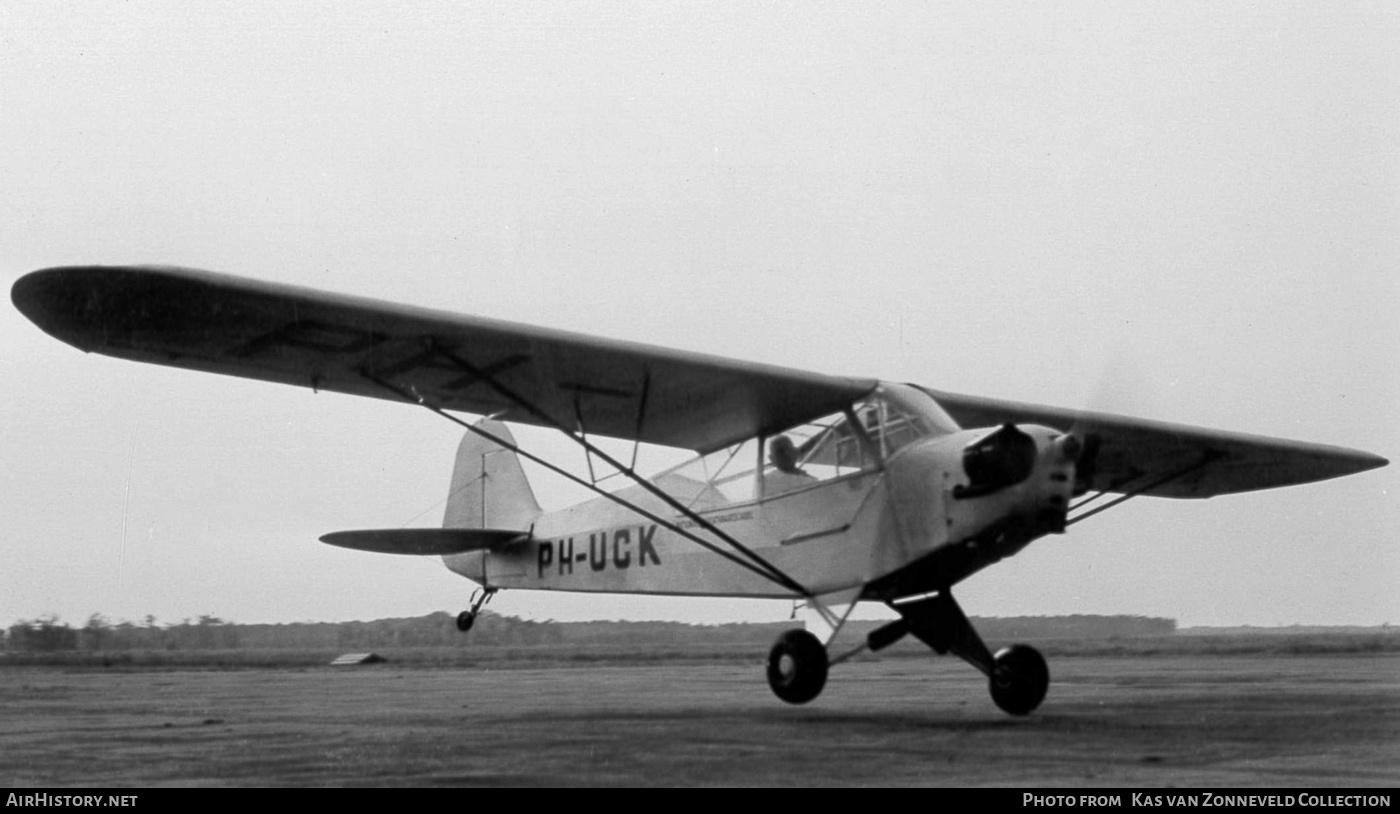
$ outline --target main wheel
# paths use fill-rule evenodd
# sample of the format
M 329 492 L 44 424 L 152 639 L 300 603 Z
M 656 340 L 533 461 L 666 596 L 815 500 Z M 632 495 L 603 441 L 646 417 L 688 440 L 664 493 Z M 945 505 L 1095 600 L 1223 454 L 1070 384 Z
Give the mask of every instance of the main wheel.
M 468 610 L 460 612 L 456 619 L 456 626 L 458 630 L 465 633 L 471 630 L 474 624 L 476 616 L 472 611 Z
M 992 675 L 989 681 L 991 695 L 995 703 L 1007 713 L 1020 716 L 1028 714 L 1038 707 L 1046 695 L 1049 682 L 1048 667 L 1042 655 L 1033 647 L 1018 644 L 1002 650 L 995 655 Z
M 770 687 L 780 699 L 793 704 L 803 704 L 815 698 L 823 689 L 828 671 L 828 662 L 826 649 L 816 637 L 805 630 L 797 629 L 784 632 L 770 650 L 767 665 L 767 674 Z

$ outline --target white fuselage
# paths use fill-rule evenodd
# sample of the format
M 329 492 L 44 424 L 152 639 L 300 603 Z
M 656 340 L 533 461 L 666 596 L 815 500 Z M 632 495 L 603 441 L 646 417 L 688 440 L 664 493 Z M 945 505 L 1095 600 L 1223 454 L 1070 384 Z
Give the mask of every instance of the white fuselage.
M 967 430 L 921 438 L 896 451 L 878 468 L 853 473 L 773 497 L 734 502 L 698 514 L 816 594 L 885 583 L 885 593 L 902 594 L 948 586 L 976 570 L 1017 551 L 1035 537 L 1060 529 L 1074 480 L 1072 461 L 1065 461 L 1054 443 L 1060 432 L 1044 427 L 1021 427 L 1035 441 L 1036 459 L 1031 475 L 1022 482 L 981 496 L 959 497 L 955 492 L 968 484 L 962 451 L 993 430 Z M 608 499 L 600 498 L 538 517 L 530 539 L 504 550 L 445 556 L 451 570 L 490 587 L 591 592 L 762 597 L 791 597 L 794 592 L 719 556 L 681 534 Z M 725 544 L 709 530 L 637 488 L 627 496 L 635 504 L 725 549 Z

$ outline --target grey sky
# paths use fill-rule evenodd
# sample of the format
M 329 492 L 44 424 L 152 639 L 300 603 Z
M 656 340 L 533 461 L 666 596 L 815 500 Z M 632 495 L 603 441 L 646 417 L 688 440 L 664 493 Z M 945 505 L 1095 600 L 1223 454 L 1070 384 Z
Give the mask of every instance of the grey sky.
M 5 286 L 30 269 L 68 263 L 166 262 L 838 374 L 873 375 L 948 389 L 1329 443 L 1400 457 L 1400 274 L 1400 11 L 1392 4 L 512 4 L 5 3 L 0 5 L 0 266 Z M 241 621 L 364 618 L 462 608 L 471 587 L 436 563 L 331 550 L 315 538 L 332 529 L 437 523 L 458 432 L 444 421 L 405 407 L 85 356 L 41 334 L 6 303 L 1 310 L 0 623 L 45 612 L 173 619 L 209 613 Z M 1208 624 L 1400 623 L 1399 466 L 1338 481 L 1202 502 L 1136 500 L 972 578 L 959 593 L 970 614 L 1143 613 Z M 783 604 L 502 593 L 493 608 L 538 617 L 781 618 Z M 545 480 L 542 497 L 558 505 L 569 493 Z

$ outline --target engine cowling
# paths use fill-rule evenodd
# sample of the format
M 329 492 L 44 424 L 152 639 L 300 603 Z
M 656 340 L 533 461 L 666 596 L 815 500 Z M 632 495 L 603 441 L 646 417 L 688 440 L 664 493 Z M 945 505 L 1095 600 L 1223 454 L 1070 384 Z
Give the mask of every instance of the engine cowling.
M 1036 442 L 1032 437 L 1011 423 L 1007 423 L 997 430 L 964 448 L 962 454 L 962 466 L 969 483 L 954 488 L 953 496 L 959 499 L 972 498 L 992 494 L 1025 481 L 1034 471 L 1038 455 Z

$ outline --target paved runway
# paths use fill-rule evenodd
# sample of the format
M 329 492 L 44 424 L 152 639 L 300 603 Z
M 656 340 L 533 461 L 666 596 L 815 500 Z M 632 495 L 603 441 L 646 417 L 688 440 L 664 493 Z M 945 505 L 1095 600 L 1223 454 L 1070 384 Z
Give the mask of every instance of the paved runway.
M 792 785 L 1307 786 L 1400 785 L 1400 655 L 1051 657 L 1050 695 L 1040 710 L 1026 718 L 1009 718 L 992 705 L 980 674 L 952 658 L 898 658 L 841 665 L 818 700 L 804 707 L 789 707 L 769 695 L 760 663 L 452 669 L 395 667 L 120 672 L 0 666 L 0 786 L 40 789 L 79 785 Z

